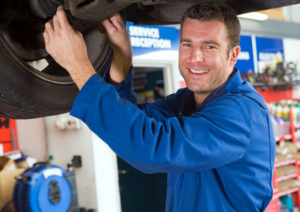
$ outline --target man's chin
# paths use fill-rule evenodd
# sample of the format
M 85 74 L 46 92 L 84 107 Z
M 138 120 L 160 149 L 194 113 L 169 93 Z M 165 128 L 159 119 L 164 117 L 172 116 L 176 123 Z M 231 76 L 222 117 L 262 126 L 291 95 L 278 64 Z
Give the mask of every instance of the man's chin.
M 189 90 L 195 93 L 204 94 L 210 93 L 211 91 L 212 90 L 197 87 L 189 86 L 187 86 Z

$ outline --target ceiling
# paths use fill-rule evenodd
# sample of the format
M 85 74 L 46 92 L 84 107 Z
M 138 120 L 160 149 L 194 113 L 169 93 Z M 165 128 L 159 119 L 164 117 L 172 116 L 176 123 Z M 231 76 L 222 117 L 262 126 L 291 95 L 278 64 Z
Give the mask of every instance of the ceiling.
M 300 23 L 300 12 L 299 14 L 300 8 L 300 4 L 297 4 L 293 5 L 283 7 L 265 10 L 257 11 L 260 13 L 266 14 L 268 17 L 268 19 L 276 20 L 281 21 L 293 22 Z
M 290 5 L 296 4 L 300 3 L 300 0 L 225 0 L 225 2 L 233 7 L 238 14 L 239 14 L 252 11 L 257 11 L 269 9 L 273 8 L 277 8 Z

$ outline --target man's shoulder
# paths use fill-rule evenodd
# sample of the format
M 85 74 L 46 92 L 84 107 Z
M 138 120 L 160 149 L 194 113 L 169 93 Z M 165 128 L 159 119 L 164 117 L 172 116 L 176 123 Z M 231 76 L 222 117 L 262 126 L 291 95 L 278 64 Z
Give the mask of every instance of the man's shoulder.
M 244 80 L 242 80 L 239 74 L 239 72 L 236 72 L 234 76 L 230 79 L 226 85 L 226 92 L 224 96 L 225 98 L 231 96 L 229 97 L 239 98 L 241 102 L 249 103 L 253 103 L 262 108 L 267 109 L 266 103 L 264 99 L 248 81 Z
M 238 114 L 246 117 L 250 116 L 254 114 L 259 115 L 259 114 L 264 116 L 269 113 L 267 105 L 265 101 L 261 95 L 253 88 L 247 84 L 247 85 L 241 87 L 233 91 L 227 91 L 222 95 L 216 98 L 212 101 L 206 105 L 205 110 L 208 111 L 223 111 L 227 113 L 234 114 Z
M 227 92 L 222 96 L 218 98 L 217 98 L 215 103 L 220 104 L 220 103 L 225 104 L 229 106 L 233 106 L 233 105 L 238 108 L 244 107 L 249 109 L 251 108 L 256 109 L 254 108 L 261 109 L 267 111 L 268 109 L 267 105 L 263 97 L 254 89 L 255 90 L 242 90 L 239 92 Z
M 256 104 L 260 107 L 266 109 L 267 109 L 267 105 L 264 99 L 256 90 L 249 82 L 246 82 L 244 86 L 242 86 L 241 92 L 242 96 L 249 101 L 250 101 Z

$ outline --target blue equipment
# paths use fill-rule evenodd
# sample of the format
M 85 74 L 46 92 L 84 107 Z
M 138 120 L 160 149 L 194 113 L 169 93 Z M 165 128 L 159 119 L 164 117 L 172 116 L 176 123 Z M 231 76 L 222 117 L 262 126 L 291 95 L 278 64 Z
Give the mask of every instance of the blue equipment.
M 16 212 L 75 212 L 79 211 L 75 179 L 75 175 L 74 171 L 69 171 L 62 168 L 58 166 L 52 165 L 48 165 L 44 163 L 38 163 L 33 167 L 26 170 L 18 177 L 14 188 L 13 197 L 13 201 L 14 207 Z

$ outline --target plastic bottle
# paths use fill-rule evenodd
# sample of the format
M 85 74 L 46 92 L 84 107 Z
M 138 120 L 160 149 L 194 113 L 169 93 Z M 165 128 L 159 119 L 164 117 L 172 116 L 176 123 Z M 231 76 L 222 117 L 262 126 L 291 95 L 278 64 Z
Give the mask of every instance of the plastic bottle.
M 290 109 L 288 105 L 289 104 L 285 104 L 282 110 L 282 119 L 286 122 L 288 122 L 289 121 Z
M 276 117 L 276 109 L 278 105 L 278 103 L 276 102 L 271 104 L 273 105 L 271 112 L 271 113 L 274 118 Z
M 284 124 L 284 121 L 282 117 L 283 112 L 283 108 L 281 104 L 279 103 L 276 108 L 275 113 L 275 120 L 277 123 L 277 125 L 281 125 Z
M 283 109 L 281 104 L 279 103 L 276 108 L 275 113 L 275 117 L 278 118 L 282 118 L 282 111 Z

